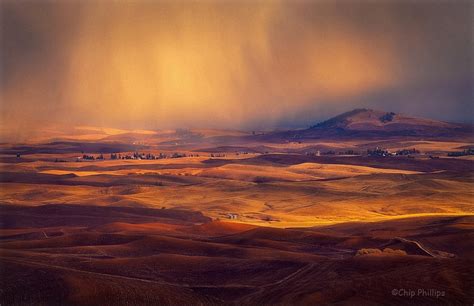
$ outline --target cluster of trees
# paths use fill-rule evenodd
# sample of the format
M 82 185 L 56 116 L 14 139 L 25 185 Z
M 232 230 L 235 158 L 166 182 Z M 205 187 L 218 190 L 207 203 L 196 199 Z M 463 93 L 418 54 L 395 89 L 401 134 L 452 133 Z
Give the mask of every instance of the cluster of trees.
M 379 118 L 380 121 L 384 123 L 392 121 L 394 117 L 396 114 L 394 112 L 391 112 L 387 113 L 383 115 Z
M 144 153 L 134 152 L 133 154 L 129 154 L 113 153 L 110 154 L 110 160 L 150 160 L 170 158 L 192 157 L 199 157 L 199 155 L 197 154 L 186 155 L 185 153 L 174 153 L 170 155 L 164 154 L 165 153 L 160 153 L 157 155 L 150 153 Z M 98 156 L 83 154 L 82 157 L 77 158 L 77 161 L 84 160 L 104 160 L 106 159 L 102 153 Z M 58 161 L 60 160 L 55 160 Z
M 370 156 L 383 157 L 387 156 L 391 156 L 391 153 L 388 152 L 388 150 L 377 147 L 374 149 L 368 149 L 367 151 L 367 155 Z
M 243 152 L 237 152 L 235 153 L 237 156 L 241 154 L 248 155 L 246 154 L 250 154 L 249 153 L 245 151 Z
M 333 150 L 327 150 L 329 151 L 319 152 L 321 151 L 314 152 L 310 152 L 305 155 L 307 155 L 311 156 L 330 155 L 360 155 L 360 153 L 356 151 L 352 150 L 340 151 L 337 152 Z
M 410 155 L 416 154 L 420 154 L 420 151 L 414 148 L 410 149 L 405 149 L 399 150 L 394 153 L 389 152 L 387 149 L 384 149 L 377 147 L 376 148 L 371 150 L 372 149 L 367 150 L 367 155 L 370 156 L 384 156 L 382 157 L 389 156 L 406 156 L 410 157 Z
M 94 160 L 96 159 L 95 156 L 91 155 L 83 154 L 82 159 L 85 160 Z M 100 156 L 101 158 L 98 157 L 97 159 L 104 159 L 102 153 Z
M 171 158 L 179 158 L 186 157 L 188 156 L 184 153 L 173 153 L 171 156 Z
M 225 157 L 226 155 L 222 153 L 211 153 L 210 156 L 211 158 L 216 157 Z
M 149 153 L 145 154 L 145 153 L 134 152 L 136 153 L 126 155 L 116 154 L 111 154 L 111 159 L 126 159 L 147 160 L 163 159 L 168 158 L 177 158 L 186 157 L 188 156 L 184 153 L 174 153 L 170 155 L 165 154 L 160 152 L 158 155 L 156 155 Z M 189 156 L 193 156 L 195 155 L 191 155 Z
M 403 149 L 396 152 L 396 155 L 404 155 L 419 154 L 420 152 L 420 151 L 415 149 L 415 148 L 411 149 Z
M 150 153 L 147 154 L 143 153 L 135 152 L 132 154 L 127 154 L 121 155 L 123 154 L 112 153 L 110 157 L 110 159 L 114 160 L 117 159 L 131 159 L 148 160 L 152 160 L 156 159 L 165 158 L 165 154 L 164 156 L 161 152 L 160 155 L 156 156 Z
M 347 151 L 339 152 L 337 153 L 340 155 L 360 155 L 360 153 L 356 151 L 352 150 L 345 150 Z
M 450 156 L 454 157 L 459 156 L 474 155 L 474 148 L 469 148 L 462 151 L 450 152 L 449 151 L 448 156 Z

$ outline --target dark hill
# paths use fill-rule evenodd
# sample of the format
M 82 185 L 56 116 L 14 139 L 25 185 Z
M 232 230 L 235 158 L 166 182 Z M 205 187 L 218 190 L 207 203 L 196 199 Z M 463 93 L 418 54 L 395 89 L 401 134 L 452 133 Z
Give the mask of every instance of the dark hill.
M 438 138 L 457 139 L 461 139 L 472 138 L 474 130 L 472 125 L 466 124 L 452 123 L 408 116 L 391 112 L 386 112 L 369 109 L 354 109 L 354 110 L 341 114 L 322 122 L 316 124 L 307 129 L 273 133 L 266 135 L 266 139 L 292 139 L 333 138 L 348 137 L 352 138 L 357 137 L 373 138 L 392 137 Z

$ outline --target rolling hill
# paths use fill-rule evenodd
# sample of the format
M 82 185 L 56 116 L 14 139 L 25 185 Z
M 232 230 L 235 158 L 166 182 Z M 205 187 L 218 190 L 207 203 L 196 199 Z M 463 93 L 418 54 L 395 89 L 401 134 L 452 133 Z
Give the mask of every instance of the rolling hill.
M 325 138 L 354 137 L 371 137 L 375 138 L 386 137 L 451 138 L 459 139 L 472 137 L 474 130 L 473 126 L 468 124 L 452 123 L 422 118 L 418 118 L 392 112 L 387 112 L 362 108 L 346 112 L 314 125 L 307 129 L 274 133 L 267 135 L 267 138 L 273 138 L 278 137 L 298 139 Z

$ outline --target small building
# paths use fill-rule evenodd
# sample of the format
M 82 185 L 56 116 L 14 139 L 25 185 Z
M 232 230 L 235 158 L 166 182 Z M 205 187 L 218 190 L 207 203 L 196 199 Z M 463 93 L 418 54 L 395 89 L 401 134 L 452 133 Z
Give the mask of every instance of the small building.
M 236 220 L 238 216 L 237 214 L 229 213 L 228 212 L 227 217 L 232 220 Z

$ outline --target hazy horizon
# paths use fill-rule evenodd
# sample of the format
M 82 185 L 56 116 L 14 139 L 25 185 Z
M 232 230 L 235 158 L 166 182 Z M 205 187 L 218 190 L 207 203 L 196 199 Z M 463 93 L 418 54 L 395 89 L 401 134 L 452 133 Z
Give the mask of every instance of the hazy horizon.
M 452 3 L 438 1 L 370 2 L 288 1 L 228 2 L 206 1 L 111 2 L 1 1 L 1 75 L 0 79 L 2 126 L 27 131 L 46 122 L 151 129 L 181 128 L 268 129 L 305 127 L 351 109 L 364 107 L 454 122 L 470 122 L 472 117 L 472 57 L 471 4 L 467 1 Z

